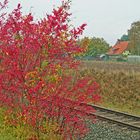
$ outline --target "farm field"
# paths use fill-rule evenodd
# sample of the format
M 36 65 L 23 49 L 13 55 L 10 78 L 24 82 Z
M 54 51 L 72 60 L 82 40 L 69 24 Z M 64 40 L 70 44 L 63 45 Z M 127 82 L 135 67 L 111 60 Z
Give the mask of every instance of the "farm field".
M 110 108 L 116 110 L 125 112 L 136 115 L 140 115 L 140 109 L 139 111 L 140 105 L 140 65 L 137 64 L 137 65 L 125 63 L 115 62 L 111 62 L 93 61 L 85 61 L 81 63 L 80 74 L 82 76 L 87 75 L 94 78 L 99 84 L 101 89 L 100 93 L 102 97 L 102 100 L 99 105 Z

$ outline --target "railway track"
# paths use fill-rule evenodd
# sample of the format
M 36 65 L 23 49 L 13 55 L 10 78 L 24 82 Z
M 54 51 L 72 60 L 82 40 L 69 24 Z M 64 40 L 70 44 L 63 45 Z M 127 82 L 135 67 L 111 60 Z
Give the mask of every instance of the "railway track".
M 117 124 L 118 125 L 129 129 L 139 131 L 140 133 L 140 116 L 136 116 L 121 112 L 117 111 L 116 111 L 102 107 L 95 105 L 88 105 L 91 106 L 97 111 L 95 113 L 91 113 L 88 115 L 95 115 L 98 120 L 101 120 L 113 123 L 113 124 Z

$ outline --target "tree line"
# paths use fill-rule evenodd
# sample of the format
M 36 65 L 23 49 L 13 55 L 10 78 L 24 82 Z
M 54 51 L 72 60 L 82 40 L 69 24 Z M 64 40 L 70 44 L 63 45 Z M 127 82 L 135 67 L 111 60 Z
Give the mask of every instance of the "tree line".
M 84 54 L 81 55 L 84 56 L 92 56 L 97 57 L 95 56 L 103 54 L 107 53 L 110 47 L 109 43 L 108 42 L 103 39 L 105 38 L 94 37 L 88 38 L 90 37 L 85 37 L 83 38 L 78 40 L 78 44 L 82 47 L 86 47 L 86 50 Z M 127 34 L 122 35 L 120 39 L 118 40 L 125 41 L 129 41 L 128 49 L 131 55 L 140 55 L 140 21 L 137 21 L 132 23 L 130 28 L 127 32 Z

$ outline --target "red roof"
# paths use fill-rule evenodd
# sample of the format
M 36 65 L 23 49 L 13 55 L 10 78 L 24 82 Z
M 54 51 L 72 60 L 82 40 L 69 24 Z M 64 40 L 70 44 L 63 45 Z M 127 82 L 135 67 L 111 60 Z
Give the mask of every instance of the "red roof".
M 128 41 L 119 41 L 112 47 L 111 47 L 108 53 L 110 55 L 118 55 L 123 53 L 128 47 Z

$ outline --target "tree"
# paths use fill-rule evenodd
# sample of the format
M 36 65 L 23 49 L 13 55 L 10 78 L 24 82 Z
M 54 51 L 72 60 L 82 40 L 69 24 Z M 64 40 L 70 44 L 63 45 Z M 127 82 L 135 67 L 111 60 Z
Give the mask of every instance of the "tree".
M 87 103 L 88 102 L 96 102 L 101 98 L 97 93 L 99 85 L 88 77 L 79 78 L 75 76 L 74 78 L 67 72 L 70 70 L 77 72 L 78 67 L 77 66 L 79 62 L 72 57 L 79 53 L 83 52 L 83 48 L 80 48 L 77 44 L 77 38 L 83 31 L 86 25 L 87 24 L 82 24 L 80 27 L 71 29 L 68 21 L 71 14 L 68 11 L 70 2 L 62 2 L 61 6 L 53 10 L 52 14 L 35 23 L 32 13 L 23 16 L 21 10 L 22 9 L 20 4 L 8 15 L 2 12 L 0 16 L 0 88 L 0 106 L 6 109 L 6 122 L 10 123 L 12 126 L 23 125 L 30 126 L 36 133 L 36 139 L 39 139 L 41 133 L 48 135 L 51 134 L 59 136 L 64 139 L 73 139 L 77 137 L 80 138 L 84 136 L 88 129 L 84 120 L 88 113 L 94 109 L 87 106 L 81 106 L 81 102 Z M 7 6 L 7 0 L 4 0 L 4 4 L 0 3 L 0 11 Z M 49 139 L 55 139 L 54 137 Z
M 128 41 L 129 40 L 128 35 L 124 34 L 124 36 L 123 34 L 120 40 L 123 41 Z
M 129 44 L 129 49 L 131 53 L 131 54 L 136 55 L 140 55 L 140 21 L 139 21 L 132 23 L 131 28 L 132 29 L 128 30 Z
M 107 52 L 109 48 L 109 44 L 102 38 L 95 38 L 97 37 L 90 38 L 86 37 L 82 39 L 81 39 L 80 43 L 82 47 L 83 42 L 86 42 L 84 41 L 88 42 L 87 45 L 86 52 L 85 50 L 84 56 L 95 56 L 106 53 Z

